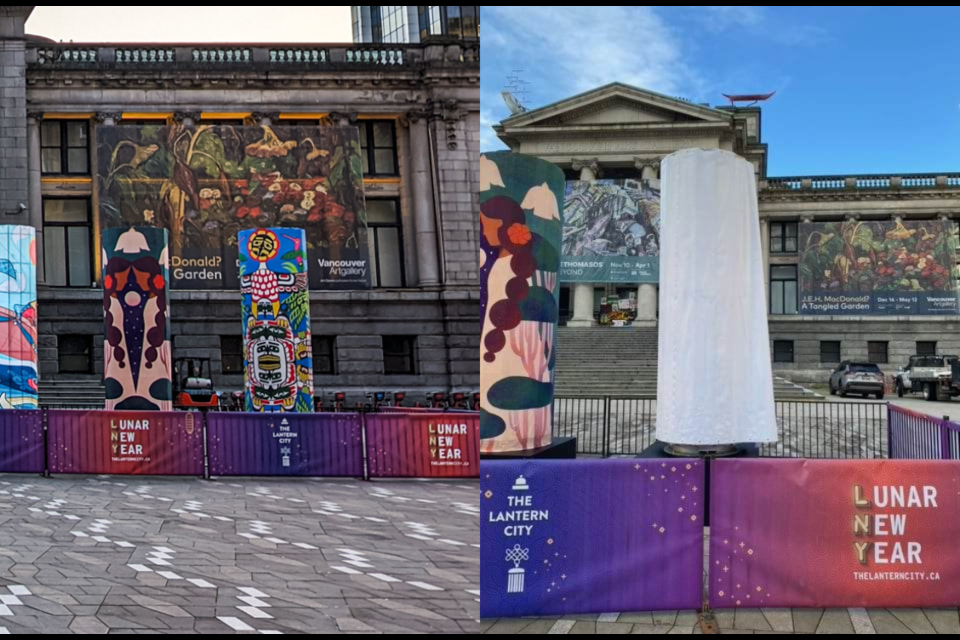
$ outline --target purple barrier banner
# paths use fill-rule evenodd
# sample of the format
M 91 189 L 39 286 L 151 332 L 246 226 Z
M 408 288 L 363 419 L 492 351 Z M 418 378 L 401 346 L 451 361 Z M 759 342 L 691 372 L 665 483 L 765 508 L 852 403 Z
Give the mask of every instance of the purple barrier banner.
M 364 417 L 365 422 L 368 471 L 370 477 L 477 477 L 479 473 L 479 414 L 421 412 L 410 414 L 371 414 Z
M 481 617 L 507 617 L 625 611 L 696 609 L 701 605 L 703 586 L 703 541 L 704 471 L 702 461 L 679 459 L 667 461 L 641 460 L 591 460 L 483 461 L 481 465 L 481 611 Z
M 0 472 L 8 472 L 12 473 L 25 472 L 43 473 L 45 468 L 42 414 L 41 410 L 2 410 L 0 414 Z
M 48 469 L 53 473 L 142 474 L 167 475 L 203 475 L 203 414 L 193 412 L 48 410 Z
M 363 448 L 361 420 L 359 414 L 337 413 L 264 413 L 212 412 L 207 415 L 207 430 L 209 469 L 211 475 L 330 476 L 363 477 Z

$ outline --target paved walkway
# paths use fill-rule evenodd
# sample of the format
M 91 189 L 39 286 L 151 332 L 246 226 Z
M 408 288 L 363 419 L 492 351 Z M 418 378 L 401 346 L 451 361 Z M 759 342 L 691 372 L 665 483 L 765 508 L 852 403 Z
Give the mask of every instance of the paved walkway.
M 133 477 L 41 477 L 0 475 L 0 633 L 428 633 L 476 633 L 479 610 L 479 516 L 476 481 L 380 481 L 281 479 L 226 479 L 216 480 Z
M 889 633 L 916 634 L 960 634 L 960 616 L 957 609 L 745 609 L 736 611 L 719 611 L 715 613 L 715 621 L 721 633 L 751 634 L 755 633 L 820 634 L 884 634 Z M 702 634 L 696 611 L 651 613 L 611 613 L 588 616 L 568 616 L 560 618 L 482 620 L 483 633 L 532 634 L 549 633 L 566 634 Z

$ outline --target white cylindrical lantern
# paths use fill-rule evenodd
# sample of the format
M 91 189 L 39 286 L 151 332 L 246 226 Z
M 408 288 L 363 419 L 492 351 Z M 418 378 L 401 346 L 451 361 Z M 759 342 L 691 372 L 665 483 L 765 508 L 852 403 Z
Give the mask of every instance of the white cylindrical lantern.
M 657 439 L 666 443 L 707 448 L 746 442 L 772 442 L 777 440 L 762 254 L 754 167 L 741 157 L 723 150 L 688 149 L 668 155 L 662 162 L 659 343 L 658 372 Z

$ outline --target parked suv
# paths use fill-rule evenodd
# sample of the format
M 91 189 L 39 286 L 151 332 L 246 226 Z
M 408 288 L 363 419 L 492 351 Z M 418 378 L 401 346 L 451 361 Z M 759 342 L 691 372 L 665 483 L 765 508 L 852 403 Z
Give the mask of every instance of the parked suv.
M 872 394 L 878 399 L 883 399 L 885 386 L 883 373 L 876 364 L 848 361 L 842 361 L 830 375 L 829 386 L 831 395 L 839 395 L 845 398 L 849 393 L 861 394 L 866 397 Z

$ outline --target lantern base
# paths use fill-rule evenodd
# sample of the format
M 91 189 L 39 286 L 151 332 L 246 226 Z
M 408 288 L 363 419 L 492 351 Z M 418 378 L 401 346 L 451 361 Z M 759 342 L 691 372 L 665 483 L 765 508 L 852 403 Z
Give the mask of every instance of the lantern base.
M 571 459 L 576 458 L 576 451 L 577 441 L 576 437 L 553 437 L 551 444 L 540 448 L 523 451 L 481 453 L 481 461 L 492 460 L 523 459 Z
M 742 451 L 738 445 L 731 444 L 721 445 L 695 445 L 673 444 L 666 444 L 663 451 L 669 456 L 689 458 L 707 458 L 730 457 L 739 455 Z

